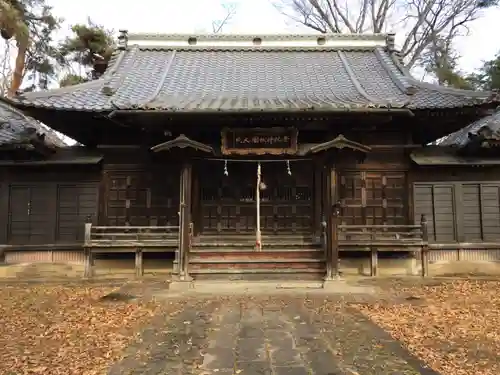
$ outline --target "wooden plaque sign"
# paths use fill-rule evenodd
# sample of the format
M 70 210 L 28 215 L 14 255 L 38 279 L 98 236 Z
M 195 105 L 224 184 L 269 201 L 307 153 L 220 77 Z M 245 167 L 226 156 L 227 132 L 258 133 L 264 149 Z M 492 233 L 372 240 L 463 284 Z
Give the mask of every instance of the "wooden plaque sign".
M 222 145 L 221 150 L 224 155 L 259 155 L 270 154 L 274 155 L 289 154 L 295 154 L 297 151 L 297 129 L 293 128 L 254 128 L 224 129 L 222 132 Z

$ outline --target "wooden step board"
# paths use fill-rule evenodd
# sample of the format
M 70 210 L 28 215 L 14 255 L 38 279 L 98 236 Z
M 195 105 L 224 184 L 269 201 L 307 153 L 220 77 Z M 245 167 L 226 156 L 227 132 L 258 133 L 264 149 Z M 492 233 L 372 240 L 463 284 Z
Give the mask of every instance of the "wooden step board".
M 286 279 L 301 280 L 321 279 L 324 275 L 325 271 L 324 251 L 321 247 L 310 244 L 302 244 L 289 247 L 282 243 L 281 247 L 271 248 L 266 248 L 259 252 L 248 245 L 236 247 L 232 245 L 216 246 L 196 244 L 191 250 L 189 260 L 189 272 L 194 279 L 267 280 L 275 279 L 282 280 Z
M 211 247 L 216 248 L 255 248 L 256 242 L 255 236 L 241 235 L 225 235 L 221 236 L 215 235 L 203 235 L 194 239 L 192 247 L 205 248 Z M 276 236 L 263 236 L 261 241 L 263 249 L 282 248 L 292 249 L 292 248 L 315 247 L 321 246 L 321 242 L 309 236 L 295 235 L 278 235 Z

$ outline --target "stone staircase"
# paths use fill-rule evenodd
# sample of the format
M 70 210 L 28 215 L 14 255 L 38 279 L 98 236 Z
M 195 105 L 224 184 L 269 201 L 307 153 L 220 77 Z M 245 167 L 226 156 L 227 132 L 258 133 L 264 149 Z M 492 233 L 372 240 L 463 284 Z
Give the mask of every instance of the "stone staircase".
M 196 280 L 216 279 L 235 280 L 319 280 L 324 277 L 325 269 L 324 252 L 322 246 L 310 236 L 298 234 L 282 235 L 263 235 L 262 239 L 263 247 L 261 251 L 255 250 L 255 235 L 209 235 L 205 234 L 197 238 L 193 243 L 189 259 L 189 273 Z

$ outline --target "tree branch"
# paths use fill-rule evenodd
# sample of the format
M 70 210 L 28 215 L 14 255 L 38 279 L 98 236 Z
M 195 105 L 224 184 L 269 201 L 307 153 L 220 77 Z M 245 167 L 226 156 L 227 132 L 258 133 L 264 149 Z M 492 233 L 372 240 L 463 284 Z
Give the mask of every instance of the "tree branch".
M 221 5 L 225 11 L 225 14 L 223 18 L 212 22 L 212 30 L 213 34 L 220 33 L 223 29 L 232 19 L 236 13 L 238 5 L 235 3 L 226 3 Z
M 482 9 L 497 5 L 500 0 L 356 0 L 274 0 L 275 6 L 287 17 L 294 21 L 319 32 L 324 32 L 328 31 L 338 33 L 346 32 L 355 33 L 368 32 L 379 33 L 384 32 L 385 27 L 392 26 L 393 30 L 402 24 L 405 31 L 405 37 L 400 49 L 402 55 L 408 68 L 415 66 L 424 52 L 430 47 L 436 38 L 444 38 L 451 41 L 465 31 L 470 23 L 480 17 Z M 370 24 L 370 29 L 364 27 Z

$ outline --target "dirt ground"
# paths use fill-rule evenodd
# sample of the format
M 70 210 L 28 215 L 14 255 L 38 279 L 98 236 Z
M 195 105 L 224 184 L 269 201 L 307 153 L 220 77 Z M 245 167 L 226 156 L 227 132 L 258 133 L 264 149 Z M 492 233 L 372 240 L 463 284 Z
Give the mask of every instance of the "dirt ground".
M 445 375 L 500 375 L 500 281 L 476 280 L 466 280 L 444 281 L 428 280 L 422 283 L 410 279 L 405 281 L 378 281 L 379 285 L 392 291 L 395 300 L 357 306 L 361 311 L 373 321 L 390 333 L 392 337 L 402 342 L 408 351 L 428 364 L 439 373 Z
M 33 374 L 76 374 L 80 375 L 105 374 L 110 364 L 120 359 L 123 350 L 141 329 L 145 325 L 157 314 L 176 314 L 183 307 L 169 303 L 130 301 L 125 298 L 114 299 L 113 294 L 109 295 L 118 286 L 113 284 L 101 285 L 80 282 L 71 284 L 12 284 L 4 283 L 0 284 L 0 370 L 0 374 L 8 375 Z
M 155 317 L 166 324 L 177 316 L 184 322 L 182 316 L 196 301 L 191 298 L 160 299 L 148 298 L 166 294 L 168 278 L 150 279 L 135 282 L 100 280 L 89 282 L 72 279 L 73 272 L 81 270 L 63 269 L 55 272 L 53 267 L 46 270 L 25 266 L 9 275 L 15 279 L 0 281 L 0 361 L 0 375 L 29 374 L 66 374 L 85 375 L 106 374 L 112 363 L 120 363 L 127 349 L 140 338 L 145 328 L 150 327 Z M 332 333 L 332 346 L 341 331 L 338 321 L 346 322 L 346 316 L 356 317 L 349 311 L 356 310 L 386 331 L 410 353 L 442 375 L 500 375 L 500 279 L 450 280 L 417 278 L 383 279 L 352 278 L 352 284 L 368 284 L 378 288 L 381 292 L 354 304 L 348 298 L 329 302 L 327 297 L 317 299 L 319 313 L 325 322 L 340 311 L 345 311 L 345 316 L 335 318 L 335 322 L 327 325 L 336 328 Z M 36 274 L 43 283 L 23 283 L 18 280 L 24 277 L 32 279 Z M 307 296 L 297 297 L 309 310 Z M 55 274 L 59 274 L 54 282 L 45 282 Z M 211 302 L 226 305 L 215 297 Z M 132 299 L 133 295 L 149 297 L 142 299 Z M 370 364 L 368 356 L 365 365 Z M 120 294 L 114 294 L 119 288 Z

